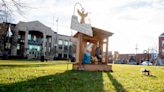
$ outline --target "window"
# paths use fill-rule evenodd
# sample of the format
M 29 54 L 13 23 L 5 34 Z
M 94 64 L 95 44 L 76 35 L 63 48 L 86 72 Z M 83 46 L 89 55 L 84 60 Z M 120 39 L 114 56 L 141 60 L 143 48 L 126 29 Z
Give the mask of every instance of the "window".
M 61 59 L 62 55 L 63 54 L 58 54 L 58 58 L 59 56 Z
M 68 41 L 66 39 L 64 42 L 65 47 L 66 46 L 68 46 Z
M 72 42 L 69 42 L 69 46 L 73 45 L 72 44 Z
M 49 48 L 49 53 L 50 51 L 50 46 Z
M 63 40 L 59 40 L 59 43 L 57 44 L 62 45 L 63 44 Z
M 162 55 L 164 55 L 164 49 L 162 49 Z
M 21 39 L 21 35 L 18 35 L 18 39 Z
M 68 50 L 64 50 L 64 53 L 68 53 Z
M 8 43 L 8 48 L 11 49 L 11 43 Z
M 59 45 L 59 49 L 62 49 L 62 45 Z
M 69 46 L 64 46 L 64 50 L 67 50 L 67 47 Z
M 164 47 L 164 39 L 162 42 L 162 46 Z
M 144 60 L 140 59 L 140 63 L 144 62 L 142 61 Z
M 28 34 L 28 40 L 31 40 L 31 34 Z
M 64 54 L 64 58 L 67 58 L 67 54 Z
M 49 38 L 49 43 L 51 43 L 51 38 Z
M 34 34 L 34 41 L 37 41 L 37 38 Z
M 164 64 L 164 59 L 162 59 L 162 64 Z
M 46 37 L 46 41 L 47 43 L 47 39 Z
M 45 53 L 46 51 L 46 46 L 45 48 Z
M 20 50 L 20 44 L 17 44 L 17 50 Z
M 58 53 L 62 53 L 62 49 L 58 49 Z
M 153 63 L 152 57 L 149 61 L 152 63 Z

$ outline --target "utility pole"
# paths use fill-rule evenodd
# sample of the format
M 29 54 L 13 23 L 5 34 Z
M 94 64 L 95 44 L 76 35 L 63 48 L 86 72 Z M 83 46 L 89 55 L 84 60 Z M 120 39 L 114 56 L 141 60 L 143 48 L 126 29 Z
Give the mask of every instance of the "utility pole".
M 149 47 L 148 49 L 148 67 L 149 65 Z
M 136 54 L 137 56 L 137 51 L 139 48 L 138 49 L 138 44 L 136 44 L 136 48 L 135 49 L 136 51 L 135 60 L 137 64 Z
M 57 43 L 58 45 L 57 41 L 58 31 L 58 17 L 56 21 L 57 23 L 57 27 L 56 34 L 56 38 L 55 51 L 55 56 L 57 59 L 57 54 L 56 56 L 57 52 Z

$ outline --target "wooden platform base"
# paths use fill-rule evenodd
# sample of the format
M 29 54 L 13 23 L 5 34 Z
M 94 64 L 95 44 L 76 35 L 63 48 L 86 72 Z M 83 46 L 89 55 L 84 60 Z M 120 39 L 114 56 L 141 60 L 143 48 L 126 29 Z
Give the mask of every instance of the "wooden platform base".
M 112 65 L 108 65 L 102 64 L 103 65 L 91 64 L 81 64 L 83 65 L 80 65 L 84 67 L 84 71 L 111 71 L 112 69 Z M 78 70 L 79 64 L 73 64 L 73 70 Z

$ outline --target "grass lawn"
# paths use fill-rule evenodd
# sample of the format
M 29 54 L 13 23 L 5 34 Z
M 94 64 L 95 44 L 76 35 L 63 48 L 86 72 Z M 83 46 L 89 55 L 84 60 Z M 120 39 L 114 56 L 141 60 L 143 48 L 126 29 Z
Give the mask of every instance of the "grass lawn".
M 153 91 L 158 92 L 164 92 L 164 67 L 161 67 L 157 66 L 154 70 L 153 66 L 129 65 L 124 65 L 114 64 L 113 63 L 112 68 L 114 72 L 99 72 L 79 71 L 75 71 L 71 70 L 72 66 L 71 62 L 68 66 L 68 71 L 67 68 L 67 64 L 65 61 L 55 62 L 39 62 L 35 61 L 15 60 L 0 60 L 0 92 L 48 92 L 46 91 L 53 92 L 112 92 L 124 92 L 129 91 L 133 92 L 137 91 L 142 92 L 149 92 Z M 142 75 L 140 71 L 140 69 L 143 67 L 149 70 L 150 70 L 151 76 Z

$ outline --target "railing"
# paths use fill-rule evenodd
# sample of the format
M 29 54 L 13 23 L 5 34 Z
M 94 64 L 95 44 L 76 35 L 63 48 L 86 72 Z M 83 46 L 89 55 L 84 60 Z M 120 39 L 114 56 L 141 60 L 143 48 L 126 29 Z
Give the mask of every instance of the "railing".
M 31 44 L 41 45 L 43 43 L 40 41 L 28 40 L 28 43 Z

